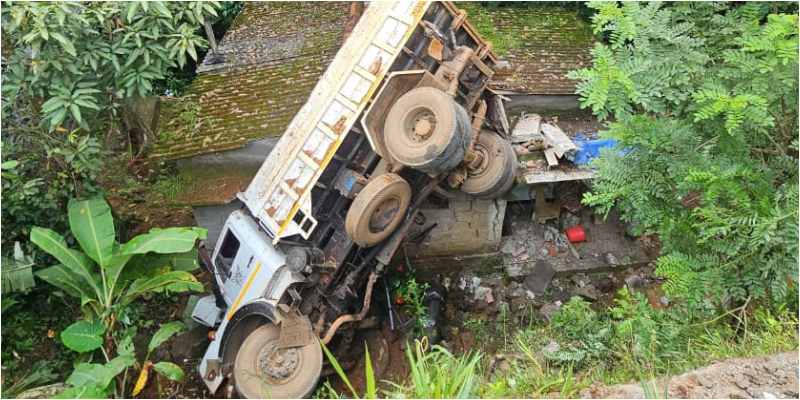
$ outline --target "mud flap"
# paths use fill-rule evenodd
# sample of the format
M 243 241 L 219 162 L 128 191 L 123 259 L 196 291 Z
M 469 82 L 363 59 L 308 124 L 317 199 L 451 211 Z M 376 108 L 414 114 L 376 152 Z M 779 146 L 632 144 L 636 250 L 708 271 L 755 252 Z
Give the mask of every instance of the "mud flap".
M 310 345 L 319 341 L 313 331 L 312 326 L 309 320 L 306 316 L 302 316 L 295 313 L 287 313 L 282 316 L 280 327 L 279 349 L 294 347 L 300 347 Z

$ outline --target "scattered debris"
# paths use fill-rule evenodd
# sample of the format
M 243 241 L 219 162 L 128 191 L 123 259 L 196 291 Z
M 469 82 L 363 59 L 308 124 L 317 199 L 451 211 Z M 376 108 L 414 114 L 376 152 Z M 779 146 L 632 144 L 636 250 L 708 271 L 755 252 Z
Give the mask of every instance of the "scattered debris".
M 484 301 L 488 304 L 494 303 L 494 298 L 492 294 L 492 289 L 484 286 L 477 286 L 474 290 L 474 299 L 477 301 Z
M 629 291 L 632 292 L 637 291 L 641 289 L 645 286 L 645 282 L 637 275 L 631 275 L 625 278 L 625 282 Z
M 577 288 L 574 292 L 574 294 L 582 297 L 587 300 L 592 301 L 598 300 L 596 287 L 592 284 L 589 284 L 582 287 Z
M 541 124 L 541 130 L 545 139 L 552 147 L 556 155 L 560 158 L 568 154 L 572 154 L 578 150 L 577 146 L 570 139 L 558 126 L 549 124 Z
M 545 324 L 549 325 L 552 320 L 552 314 L 556 312 L 561 310 L 561 306 L 559 302 L 553 303 L 546 303 L 541 307 L 537 313 L 538 318 Z
M 542 138 L 540 131 L 541 131 L 541 116 L 537 114 L 522 114 L 512 132 L 511 139 L 512 143 L 523 143 Z
M 581 218 L 566 210 L 561 213 L 559 220 L 562 230 L 581 225 Z M 563 201 L 562 204 L 563 207 Z
M 531 291 L 538 296 L 543 296 L 550 282 L 555 275 L 555 271 L 547 261 L 539 260 L 534 265 L 532 272 L 524 280 L 523 285 L 526 289 Z

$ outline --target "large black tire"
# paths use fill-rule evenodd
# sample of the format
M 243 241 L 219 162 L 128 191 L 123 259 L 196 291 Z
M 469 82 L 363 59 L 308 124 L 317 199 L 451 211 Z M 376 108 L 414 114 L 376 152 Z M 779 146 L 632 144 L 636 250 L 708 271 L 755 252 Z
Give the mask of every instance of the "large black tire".
M 467 113 L 452 97 L 437 89 L 429 87 L 423 87 L 409 91 L 394 103 L 386 118 L 384 129 L 384 137 L 388 153 L 396 160 L 404 165 L 422 172 L 433 174 L 447 172 L 459 165 L 465 155 L 472 136 L 471 123 Z
M 249 335 L 242 344 L 237 354 L 234 367 L 234 374 L 236 390 L 242 398 L 258 399 L 273 398 L 305 398 L 312 394 L 320 377 L 323 361 L 322 351 L 319 343 L 313 343 L 305 346 L 278 349 L 280 333 L 280 328 L 273 324 L 268 324 L 258 328 Z
M 363 247 L 370 247 L 384 240 L 396 229 L 401 222 L 410 204 L 411 194 L 411 189 L 409 185 L 403 178 L 396 174 L 388 173 L 378 176 L 369 182 L 361 191 L 351 205 L 345 220 L 345 230 L 353 242 Z
M 492 131 L 484 130 L 478 135 L 473 150 L 482 156 L 482 161 L 480 165 L 468 168 L 466 181 L 461 185 L 461 190 L 470 196 L 482 199 L 490 199 L 502 197 L 510 190 L 516 180 L 517 164 L 516 154 L 508 142 Z

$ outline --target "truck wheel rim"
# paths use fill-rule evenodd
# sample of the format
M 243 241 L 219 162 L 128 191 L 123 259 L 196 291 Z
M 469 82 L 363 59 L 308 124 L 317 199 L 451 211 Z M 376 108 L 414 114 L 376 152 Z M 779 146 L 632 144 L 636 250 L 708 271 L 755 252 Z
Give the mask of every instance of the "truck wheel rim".
M 430 112 L 426 111 L 417 115 L 414 119 L 414 124 L 411 129 L 413 133 L 411 139 L 416 142 L 424 142 L 432 135 L 436 128 L 437 120 L 435 115 Z
M 490 150 L 486 146 L 481 143 L 475 143 L 474 151 L 481 159 L 480 163 L 476 167 L 467 169 L 469 176 L 480 176 L 484 174 L 490 166 L 491 162 L 491 157 Z
M 397 197 L 391 197 L 380 203 L 373 213 L 369 222 L 369 227 L 372 232 L 381 232 L 385 230 L 395 218 L 401 206 L 401 200 Z
M 278 341 L 273 341 L 264 347 L 259 358 L 259 370 L 270 380 L 277 383 L 283 381 L 292 376 L 297 369 L 299 362 L 299 355 L 296 348 L 278 349 Z
M 417 106 L 408 110 L 403 117 L 403 134 L 406 138 L 408 144 L 417 147 L 423 146 L 433 137 L 438 123 L 438 119 L 431 109 L 423 106 Z

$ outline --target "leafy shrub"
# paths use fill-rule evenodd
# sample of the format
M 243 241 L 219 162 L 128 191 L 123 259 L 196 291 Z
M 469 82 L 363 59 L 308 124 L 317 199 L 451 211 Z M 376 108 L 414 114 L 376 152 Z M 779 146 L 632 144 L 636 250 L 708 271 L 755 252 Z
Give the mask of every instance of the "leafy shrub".
M 550 328 L 563 339 L 559 343 L 559 350 L 545 352 L 545 356 L 551 360 L 562 363 L 583 363 L 593 360 L 601 359 L 608 355 L 609 350 L 605 343 L 610 337 L 610 330 L 588 303 L 579 297 L 575 296 L 560 311 L 553 313 Z
M 136 362 L 133 344 L 134 331 L 117 332 L 118 322 L 130 320 L 127 313 L 132 302 L 149 293 L 166 291 L 183 292 L 191 290 L 202 291 L 203 287 L 189 271 L 197 268 L 196 240 L 204 238 L 206 231 L 196 228 L 183 228 L 153 229 L 150 233 L 138 236 L 124 244 L 118 244 L 109 205 L 102 199 L 70 202 L 68 217 L 72 233 L 83 251 L 70 249 L 62 236 L 50 229 L 35 227 L 31 233 L 31 241 L 58 260 L 59 264 L 37 271 L 36 275 L 69 295 L 80 299 L 84 319 L 74 323 L 61 332 L 60 337 L 65 346 L 74 351 L 90 355 L 97 351 L 102 353 L 105 364 L 87 362 L 79 363 L 66 382 L 72 386 L 61 397 L 105 397 L 109 394 L 123 395 L 125 390 L 114 385 L 114 378 Z M 148 349 L 148 354 L 183 326 L 165 324 L 154 336 Z M 182 371 L 177 366 L 160 363 L 151 367 L 172 379 L 182 379 Z
M 720 307 L 729 295 L 738 305 L 755 298 L 781 303 L 798 277 L 798 72 L 798 18 L 795 4 L 697 2 L 679 3 L 624 3 L 606 2 L 587 4 L 598 11 L 593 20 L 595 32 L 608 34 L 609 44 L 598 44 L 592 51 L 594 67 L 571 72 L 568 77 L 579 80 L 577 88 L 583 107 L 590 107 L 601 120 L 612 115 L 616 120 L 602 136 L 618 140 L 626 152 L 607 151 L 593 164 L 599 169 L 591 191 L 583 201 L 605 212 L 616 206 L 626 212 L 624 219 L 639 221 L 639 233 L 656 234 L 664 245 L 655 271 L 671 279 L 663 288 L 674 296 L 687 300 L 691 308 L 703 307 L 712 298 Z

